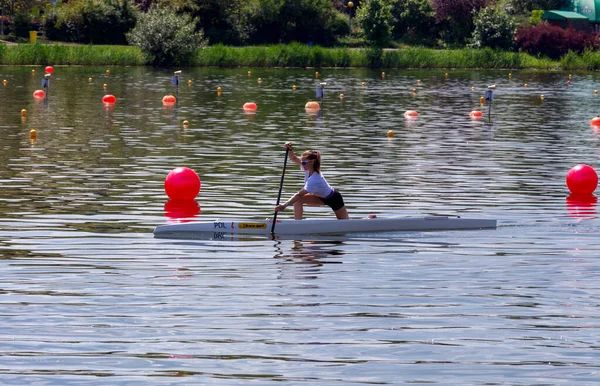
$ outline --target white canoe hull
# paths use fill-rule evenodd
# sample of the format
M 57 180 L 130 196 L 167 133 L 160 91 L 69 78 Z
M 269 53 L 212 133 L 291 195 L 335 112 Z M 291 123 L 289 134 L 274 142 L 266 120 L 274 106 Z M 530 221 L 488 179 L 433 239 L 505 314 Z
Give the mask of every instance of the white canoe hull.
M 440 216 L 432 216 L 420 218 L 386 218 L 341 220 L 331 219 L 283 220 L 276 221 L 274 233 L 278 235 L 333 234 L 340 234 L 374 232 L 424 231 L 492 229 L 497 227 L 497 221 L 489 219 L 478 219 L 452 218 Z M 258 234 L 267 235 L 271 233 L 272 221 L 266 220 L 219 219 L 211 222 L 190 222 L 157 226 L 154 231 L 155 237 L 166 238 L 189 232 L 196 233 L 204 233 L 208 232 L 232 234 Z

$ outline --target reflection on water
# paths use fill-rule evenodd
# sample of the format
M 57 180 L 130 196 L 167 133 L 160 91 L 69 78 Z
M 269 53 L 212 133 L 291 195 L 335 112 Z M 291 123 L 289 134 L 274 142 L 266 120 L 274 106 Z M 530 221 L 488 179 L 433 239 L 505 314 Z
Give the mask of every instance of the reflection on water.
M 178 89 L 176 106 L 162 106 L 162 96 L 177 93 L 170 82 L 173 72 L 143 68 L 116 68 L 56 67 L 48 99 L 36 102 L 31 95 L 39 87 L 42 69 L 32 76 L 30 67 L 0 67 L 0 78 L 9 80 L 0 90 L 0 299 L 2 320 L 0 383 L 66 385 L 96 384 L 205 383 L 245 384 L 269 382 L 339 384 L 554 384 L 558 378 L 569 384 L 593 384 L 598 377 L 597 352 L 599 227 L 596 196 L 572 197 L 564 184 L 567 171 L 581 162 L 597 168 L 600 134 L 588 123 L 597 113 L 600 101 L 593 93 L 600 74 L 576 73 L 566 88 L 566 73 L 530 71 L 461 71 L 385 71 L 321 69 L 318 81 L 310 69 L 254 69 L 250 78 L 246 69 L 184 69 L 180 81 L 193 84 Z M 231 217 L 264 219 L 271 216 L 278 190 L 286 140 L 294 142 L 297 149 L 320 149 L 327 180 L 343 192 L 351 217 L 441 215 L 499 219 L 497 230 L 281 238 L 247 237 L 164 240 L 152 238 L 152 228 L 163 223 Z M 167 173 L 179 165 L 193 168 L 202 178 L 202 191 L 196 201 L 169 202 L 162 187 Z M 297 191 L 303 183 L 300 169 L 287 168 L 283 197 Z M 314 99 L 317 82 L 328 82 L 319 113 L 307 114 L 304 105 Z M 489 84 L 496 84 L 493 106 L 481 106 L 480 98 Z M 307 208 L 307 217 L 332 217 L 325 208 Z M 246 114 L 241 107 L 251 100 L 259 105 L 255 114 Z M 114 94 L 118 103 L 104 107 L 102 96 Z M 406 120 L 403 115 L 406 110 L 418 110 L 418 119 Z M 470 120 L 473 109 L 484 112 L 481 121 Z

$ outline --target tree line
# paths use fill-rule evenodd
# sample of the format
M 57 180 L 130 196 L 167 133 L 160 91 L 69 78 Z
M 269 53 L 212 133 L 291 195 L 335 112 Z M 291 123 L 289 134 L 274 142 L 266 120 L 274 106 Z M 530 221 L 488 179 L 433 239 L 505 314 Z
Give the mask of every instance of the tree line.
M 559 57 L 570 50 L 577 52 L 596 48 L 598 39 L 595 35 L 574 31 L 561 30 L 541 22 L 541 12 L 535 10 L 558 9 L 571 1 L 569 0 L 285 0 L 3 0 L 6 30 L 9 40 L 26 39 L 30 30 L 39 30 L 48 40 L 94 44 L 135 44 L 152 57 L 151 62 L 156 65 L 183 61 L 201 46 L 220 44 L 235 46 L 285 44 L 293 42 L 330 47 L 369 47 L 376 56 L 385 48 L 400 48 L 407 44 L 441 48 L 471 47 L 510 50 L 524 50 L 535 54 Z

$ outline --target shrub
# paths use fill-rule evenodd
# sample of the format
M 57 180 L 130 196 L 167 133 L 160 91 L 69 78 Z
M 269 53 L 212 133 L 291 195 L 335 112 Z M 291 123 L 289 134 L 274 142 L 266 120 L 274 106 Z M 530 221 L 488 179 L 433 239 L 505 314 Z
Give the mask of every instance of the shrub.
M 571 51 L 578 53 L 583 53 L 586 48 L 597 49 L 600 47 L 598 34 L 590 34 L 572 29 L 563 29 L 557 26 L 553 26 L 546 23 L 542 23 L 536 26 L 527 26 L 519 28 L 516 35 L 516 43 L 519 50 L 538 56 L 544 55 L 550 58 L 557 59 Z
M 435 26 L 436 22 L 435 17 L 435 12 L 431 3 L 429 0 L 390 0 L 391 10 L 393 33 L 392 35 L 395 40 L 404 37 L 408 40 L 415 41 L 424 41 L 433 40 L 435 36 Z
M 543 10 L 532 10 L 531 12 L 531 16 L 529 19 L 529 21 L 531 25 L 536 25 L 540 23 L 544 12 Z
M 14 15 L 13 22 L 13 30 L 16 37 L 29 37 L 29 31 L 38 29 L 34 25 L 32 16 L 28 13 L 22 12 L 18 12 Z
M 42 27 L 47 39 L 62 41 L 74 41 L 82 43 L 109 44 L 126 44 L 125 35 L 135 26 L 138 10 L 130 0 L 109 0 L 105 2 L 94 0 L 72 0 L 56 9 L 52 9 L 47 12 Z
M 390 7 L 382 0 L 366 0 L 357 11 L 357 18 L 363 32 L 368 43 L 372 46 L 378 48 L 382 48 L 388 45 L 391 40 L 391 28 L 390 24 L 391 18 Z
M 475 12 L 489 4 L 492 0 L 432 0 L 432 4 L 435 11 L 436 19 L 440 24 L 442 30 L 440 33 L 443 39 L 450 43 L 463 45 L 472 34 L 473 30 L 473 17 Z
M 195 28 L 197 20 L 186 14 L 178 15 L 174 9 L 153 7 L 147 13 L 140 15 L 136 26 L 127 36 L 129 42 L 139 47 L 143 53 L 147 55 L 150 63 L 154 66 L 166 66 L 187 64 L 191 60 L 198 49 L 207 46 L 202 31 L 196 33 Z
M 516 28 L 514 19 L 504 12 L 491 8 L 482 8 L 476 14 L 474 18 L 474 29 L 472 39 L 471 47 L 476 48 L 481 48 L 485 47 L 505 49 L 512 49 L 514 45 L 514 36 Z

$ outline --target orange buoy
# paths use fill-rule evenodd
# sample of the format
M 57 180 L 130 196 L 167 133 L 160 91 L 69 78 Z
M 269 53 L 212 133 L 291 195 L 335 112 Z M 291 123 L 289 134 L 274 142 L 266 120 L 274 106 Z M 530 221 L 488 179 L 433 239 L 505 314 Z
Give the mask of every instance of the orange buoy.
M 394 134 L 393 130 L 389 130 L 387 133 L 387 137 L 390 138 L 391 138 L 395 135 Z
M 256 103 L 252 102 L 248 102 L 243 105 L 243 109 L 246 111 L 255 111 L 257 110 L 257 106 Z
M 404 115 L 405 118 L 417 118 L 418 116 L 418 112 L 414 110 L 409 110 L 405 112 Z
M 162 100 L 163 105 L 172 105 L 176 104 L 176 100 L 175 96 L 171 95 L 167 95 L 163 97 Z
M 598 117 L 594 117 L 590 122 L 590 125 L 593 126 L 600 126 L 600 116 L 596 116 Z
M 41 90 L 37 90 L 33 92 L 33 97 L 36 99 L 44 99 L 45 97 L 45 91 Z
M 317 112 L 320 110 L 320 106 L 318 102 L 312 101 L 310 101 L 305 104 L 305 108 L 307 112 Z
M 116 103 L 116 98 L 114 95 L 108 94 L 109 95 L 105 95 L 102 99 L 102 102 L 106 104 L 112 104 Z

